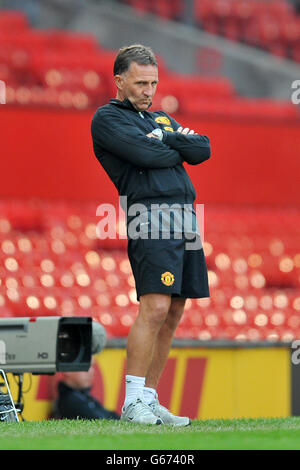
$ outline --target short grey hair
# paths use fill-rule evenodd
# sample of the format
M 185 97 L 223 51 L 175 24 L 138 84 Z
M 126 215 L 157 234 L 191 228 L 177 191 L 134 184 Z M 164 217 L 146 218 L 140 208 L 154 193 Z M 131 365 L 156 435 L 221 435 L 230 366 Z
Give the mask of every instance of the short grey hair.
M 138 44 L 127 46 L 120 49 L 114 63 L 114 70 L 113 68 L 114 75 L 120 75 L 128 70 L 132 62 L 136 62 L 140 65 L 152 65 L 158 67 L 158 64 L 155 55 L 150 47 Z

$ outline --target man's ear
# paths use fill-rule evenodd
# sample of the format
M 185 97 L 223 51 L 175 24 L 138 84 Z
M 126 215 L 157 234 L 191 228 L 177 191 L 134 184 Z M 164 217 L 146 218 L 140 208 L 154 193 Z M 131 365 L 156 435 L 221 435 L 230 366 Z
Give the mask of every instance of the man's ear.
M 123 88 L 123 79 L 121 75 L 115 75 L 114 78 L 115 83 L 118 90 L 122 90 Z

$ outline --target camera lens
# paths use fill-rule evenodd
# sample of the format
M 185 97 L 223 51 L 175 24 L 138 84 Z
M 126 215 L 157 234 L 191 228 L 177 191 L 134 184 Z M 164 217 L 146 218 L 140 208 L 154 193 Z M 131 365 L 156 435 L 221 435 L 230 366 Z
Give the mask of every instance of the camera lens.
M 65 325 L 61 327 L 58 336 L 58 358 L 61 362 L 66 363 L 71 363 L 77 359 L 80 349 L 80 333 L 76 325 Z

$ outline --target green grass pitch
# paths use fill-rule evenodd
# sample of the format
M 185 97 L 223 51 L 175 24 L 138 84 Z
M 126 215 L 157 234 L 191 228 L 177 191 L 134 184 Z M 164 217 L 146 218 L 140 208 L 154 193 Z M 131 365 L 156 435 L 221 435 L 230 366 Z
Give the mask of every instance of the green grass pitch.
M 41 450 L 153 450 L 180 450 L 255 449 L 259 450 L 264 449 L 300 449 L 300 417 L 284 418 L 215 420 L 193 421 L 191 426 L 184 428 L 176 428 L 168 426 L 145 426 L 115 421 L 52 420 L 40 422 L 0 423 L 0 449 Z

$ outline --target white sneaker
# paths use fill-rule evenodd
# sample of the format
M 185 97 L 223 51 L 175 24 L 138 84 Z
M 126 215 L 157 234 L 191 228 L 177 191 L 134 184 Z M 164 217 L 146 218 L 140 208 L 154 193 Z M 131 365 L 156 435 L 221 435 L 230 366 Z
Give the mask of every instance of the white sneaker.
M 124 406 L 122 409 L 121 420 L 141 424 L 147 424 L 158 425 L 163 424 L 162 419 L 153 414 L 149 407 L 141 398 L 137 398 L 134 402 L 129 404 L 126 408 Z
M 154 401 L 149 404 L 149 406 L 154 415 L 159 418 L 163 421 L 163 424 L 167 424 L 175 426 L 187 426 L 191 424 L 191 422 L 190 418 L 186 417 L 182 417 L 173 415 L 168 409 L 160 404 L 157 398 Z

